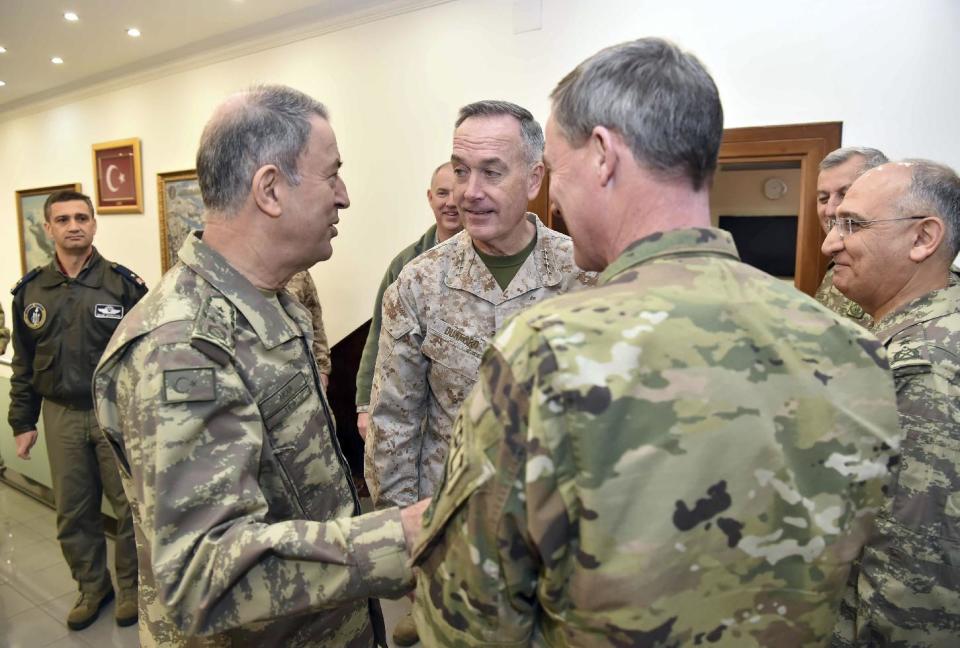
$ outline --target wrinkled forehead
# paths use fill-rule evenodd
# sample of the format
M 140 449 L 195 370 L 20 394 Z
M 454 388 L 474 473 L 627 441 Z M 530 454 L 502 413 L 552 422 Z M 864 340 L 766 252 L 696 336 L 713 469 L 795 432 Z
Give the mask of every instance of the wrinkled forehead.
M 898 201 L 908 189 L 912 179 L 912 172 L 909 167 L 898 163 L 882 165 L 869 170 L 854 181 L 838 209 L 840 216 L 853 216 L 872 219 L 895 208 Z
M 506 161 L 522 154 L 522 139 L 519 122 L 511 115 L 498 115 L 494 116 L 477 116 L 468 118 L 454 130 L 452 158 L 470 162 L 497 159 Z

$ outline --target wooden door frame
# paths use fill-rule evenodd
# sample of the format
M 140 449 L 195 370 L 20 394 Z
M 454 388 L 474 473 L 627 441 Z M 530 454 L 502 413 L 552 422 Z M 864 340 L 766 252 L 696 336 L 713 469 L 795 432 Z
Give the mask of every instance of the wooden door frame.
M 798 216 L 795 286 L 811 296 L 815 293 L 827 269 L 828 259 L 821 254 L 820 249 L 824 235 L 817 216 L 816 185 L 820 162 L 830 152 L 840 147 L 842 135 L 842 122 L 814 123 L 725 129 L 719 155 L 718 164 L 745 162 L 766 162 L 799 161 L 801 170 L 800 209 Z

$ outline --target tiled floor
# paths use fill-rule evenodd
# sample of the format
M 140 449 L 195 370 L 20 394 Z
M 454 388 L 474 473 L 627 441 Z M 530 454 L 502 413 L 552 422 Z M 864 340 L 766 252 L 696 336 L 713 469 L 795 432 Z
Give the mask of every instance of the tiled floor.
M 72 579 L 56 540 L 55 515 L 52 510 L 0 483 L 0 648 L 77 648 L 134 647 L 139 645 L 137 627 L 120 628 L 114 623 L 112 603 L 102 611 L 97 621 L 85 630 L 78 632 L 67 630 L 65 619 L 77 596 L 76 585 Z M 383 601 L 382 606 L 389 634 L 398 619 L 410 609 L 409 601 L 405 598 L 399 601 Z M 113 543 L 108 539 L 109 564 L 112 564 Z

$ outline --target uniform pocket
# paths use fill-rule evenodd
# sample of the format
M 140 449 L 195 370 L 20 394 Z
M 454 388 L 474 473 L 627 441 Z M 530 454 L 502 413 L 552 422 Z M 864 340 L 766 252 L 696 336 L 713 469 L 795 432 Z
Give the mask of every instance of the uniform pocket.
M 57 386 L 60 382 L 59 365 L 56 361 L 59 353 L 59 340 L 50 340 L 39 344 L 36 348 L 33 360 L 33 377 L 32 384 L 37 393 L 47 397 L 53 395 Z

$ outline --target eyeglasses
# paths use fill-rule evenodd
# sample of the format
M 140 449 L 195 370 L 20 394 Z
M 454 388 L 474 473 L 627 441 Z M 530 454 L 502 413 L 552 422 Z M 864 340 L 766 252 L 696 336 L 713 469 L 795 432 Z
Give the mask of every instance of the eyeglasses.
M 927 216 L 915 215 L 911 216 L 876 220 L 861 220 L 845 217 L 837 217 L 827 219 L 827 230 L 828 234 L 835 226 L 842 240 L 846 235 L 852 235 L 864 229 L 868 229 L 877 223 L 898 221 L 924 219 Z

